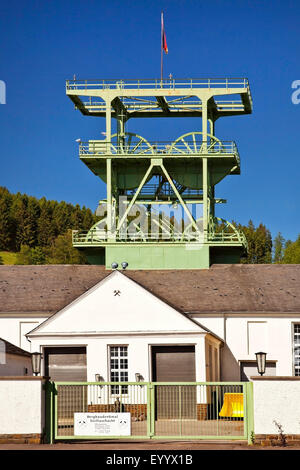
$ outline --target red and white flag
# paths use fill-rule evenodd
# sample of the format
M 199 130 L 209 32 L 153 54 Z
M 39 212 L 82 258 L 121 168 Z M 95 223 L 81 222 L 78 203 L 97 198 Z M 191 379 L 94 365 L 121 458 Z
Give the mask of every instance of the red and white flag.
M 162 46 L 162 50 L 165 51 L 166 54 L 168 54 L 168 49 L 167 44 L 165 31 L 164 27 L 164 23 L 163 12 L 161 14 L 161 30 L 162 40 L 161 42 Z

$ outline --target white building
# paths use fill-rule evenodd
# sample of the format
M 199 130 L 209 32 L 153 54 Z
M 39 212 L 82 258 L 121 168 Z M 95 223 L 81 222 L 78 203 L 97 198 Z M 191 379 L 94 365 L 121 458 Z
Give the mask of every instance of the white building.
M 94 381 L 97 373 L 106 381 L 134 381 L 137 373 L 141 374 L 145 381 L 240 381 L 257 374 L 254 352 L 263 351 L 267 353 L 267 376 L 300 376 L 300 350 L 300 265 L 215 265 L 206 270 L 146 271 L 108 271 L 99 266 L 0 266 L 0 336 L 30 352 L 39 351 L 43 354 L 42 373 L 55 380 Z

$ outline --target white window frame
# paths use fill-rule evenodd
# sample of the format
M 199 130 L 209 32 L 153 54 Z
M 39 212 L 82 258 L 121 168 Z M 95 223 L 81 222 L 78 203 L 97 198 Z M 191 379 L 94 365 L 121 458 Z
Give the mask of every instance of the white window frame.
M 128 368 L 128 345 L 121 345 L 113 344 L 108 346 L 109 373 L 109 382 L 128 382 L 129 369 Z M 111 395 L 117 396 L 122 395 L 128 395 L 128 386 L 124 385 L 125 386 L 115 385 L 117 386 L 111 385 Z M 122 359 L 127 361 L 127 367 L 120 367 Z M 112 360 L 117 360 L 117 367 L 112 367 Z M 114 380 L 113 373 L 118 374 L 118 380 Z M 113 349 L 117 349 L 117 355 L 112 355 Z M 126 349 L 126 354 L 122 356 L 121 352 L 125 353 L 124 349 L 122 352 L 121 348 Z M 127 376 L 126 381 L 123 377 Z M 122 372 L 125 375 L 121 377 Z
M 296 376 L 300 376 L 300 328 L 300 323 L 293 323 L 293 375 Z M 299 348 L 299 351 L 297 355 L 296 354 L 296 348 Z M 296 360 L 299 364 L 299 365 L 296 365 Z

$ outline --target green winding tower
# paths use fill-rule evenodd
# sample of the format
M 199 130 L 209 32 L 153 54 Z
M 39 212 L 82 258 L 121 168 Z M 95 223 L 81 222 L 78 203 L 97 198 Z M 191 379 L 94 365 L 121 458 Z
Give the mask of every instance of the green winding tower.
M 128 269 L 206 269 L 213 263 L 237 263 L 247 248 L 245 236 L 228 222 L 215 216 L 215 205 L 226 201 L 215 196 L 215 186 L 228 175 L 240 175 L 240 159 L 236 144 L 232 141 L 221 141 L 215 135 L 215 121 L 221 117 L 252 113 L 252 102 L 249 84 L 247 78 L 227 79 L 112 80 L 67 80 L 66 93 L 83 115 L 105 117 L 106 130 L 102 139 L 79 143 L 79 157 L 94 174 L 98 176 L 106 183 L 107 196 L 98 206 L 99 222 L 87 232 L 73 231 L 73 246 L 84 251 L 91 264 L 103 264 L 110 270 L 112 263 L 128 262 Z M 168 118 L 185 117 L 202 118 L 197 123 L 196 130 L 178 137 L 174 142 L 149 142 L 144 137 L 125 130 L 125 125 L 130 118 Z M 116 131 L 112 132 L 112 118 L 116 119 Z

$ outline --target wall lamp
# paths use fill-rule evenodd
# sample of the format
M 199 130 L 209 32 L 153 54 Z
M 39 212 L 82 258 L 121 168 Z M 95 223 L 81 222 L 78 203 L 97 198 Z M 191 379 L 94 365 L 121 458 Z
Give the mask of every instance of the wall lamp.
M 41 367 L 41 362 L 42 354 L 39 352 L 33 352 L 31 356 L 32 366 L 32 370 L 34 375 L 37 376 L 39 373 L 40 375 Z
M 256 355 L 257 367 L 258 372 L 261 376 L 265 373 L 266 367 L 266 357 L 267 353 L 263 352 L 258 352 L 254 354 Z
M 104 378 L 99 374 L 95 374 L 95 381 L 98 382 L 104 382 Z
M 135 373 L 135 378 L 136 382 L 143 382 L 144 380 L 144 376 L 143 378 L 142 374 L 138 373 Z M 140 386 L 142 386 L 141 384 Z
M 97 374 L 99 373 L 95 374 L 95 381 L 98 382 L 104 382 L 104 378 L 99 374 Z M 102 385 L 99 387 L 101 388 L 104 386 Z

